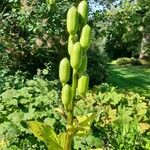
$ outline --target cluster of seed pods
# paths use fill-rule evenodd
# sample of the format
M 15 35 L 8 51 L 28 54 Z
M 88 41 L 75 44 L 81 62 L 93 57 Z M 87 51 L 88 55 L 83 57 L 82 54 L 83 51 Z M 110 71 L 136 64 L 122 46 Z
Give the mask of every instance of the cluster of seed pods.
M 61 60 L 59 68 L 59 77 L 61 82 L 63 86 L 62 91 L 62 97 L 61 97 L 65 110 L 68 111 L 72 103 L 74 94 L 76 95 L 83 96 L 85 95 L 88 88 L 89 81 L 89 77 L 87 73 L 86 74 L 87 64 L 87 56 L 86 54 L 88 49 L 90 45 L 91 37 L 91 27 L 87 24 L 88 18 L 88 4 L 86 0 L 82 0 L 79 4 L 77 8 L 73 6 L 68 10 L 67 17 L 67 30 L 69 34 L 68 43 L 68 51 L 70 58 L 71 59 L 66 58 L 66 57 Z M 77 89 L 76 89 L 75 93 L 73 93 L 72 86 L 68 84 L 68 82 L 70 78 L 71 73 L 71 69 L 73 69 L 73 74 L 76 74 L 78 77 Z

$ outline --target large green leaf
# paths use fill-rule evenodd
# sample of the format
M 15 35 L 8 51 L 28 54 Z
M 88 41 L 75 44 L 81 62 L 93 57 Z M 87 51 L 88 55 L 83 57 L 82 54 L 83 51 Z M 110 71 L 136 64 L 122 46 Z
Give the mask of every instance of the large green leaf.
M 86 115 L 77 116 L 76 118 L 78 123 L 72 127 L 72 130 L 74 130 L 75 135 L 79 136 L 83 136 L 87 134 L 90 130 L 91 129 L 91 125 L 95 118 L 95 113 L 90 113 Z
M 51 128 L 46 124 L 36 121 L 30 121 L 29 120 L 28 125 L 34 135 L 41 140 L 44 141 L 47 146 L 49 150 L 57 149 L 58 150 L 62 150 L 62 147 L 60 146 L 60 142 L 58 137 L 54 130 Z
M 67 133 L 63 132 L 58 135 L 61 147 L 64 148 L 65 142 L 65 138 L 66 134 Z
M 77 116 L 76 118 L 80 126 L 91 126 L 91 125 L 95 118 L 95 113 L 90 113 L 86 115 Z
M 7 144 L 5 140 L 4 139 L 0 139 L 0 149 L 2 150 L 6 148 Z

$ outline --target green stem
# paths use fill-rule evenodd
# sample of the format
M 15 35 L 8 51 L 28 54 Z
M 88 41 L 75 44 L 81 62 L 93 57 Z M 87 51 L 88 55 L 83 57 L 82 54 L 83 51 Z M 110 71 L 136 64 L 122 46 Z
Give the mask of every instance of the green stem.
M 66 138 L 65 136 L 66 143 L 65 141 L 65 146 L 64 150 L 71 150 L 72 136 L 70 134 L 66 133 Z
M 71 106 L 71 110 L 67 113 L 67 126 L 72 126 L 73 124 L 73 114 L 74 106 L 74 102 L 76 95 L 77 82 L 78 82 L 77 74 L 75 70 L 73 70 L 72 83 L 72 90 L 73 98 Z M 71 146 L 73 135 L 74 134 L 68 131 L 66 131 L 65 143 L 64 150 L 71 150 Z
M 76 70 L 73 70 L 72 84 L 72 88 L 73 98 L 72 105 L 72 109 L 71 109 L 73 113 L 74 105 L 74 101 L 76 97 L 76 91 L 78 80 L 77 74 Z

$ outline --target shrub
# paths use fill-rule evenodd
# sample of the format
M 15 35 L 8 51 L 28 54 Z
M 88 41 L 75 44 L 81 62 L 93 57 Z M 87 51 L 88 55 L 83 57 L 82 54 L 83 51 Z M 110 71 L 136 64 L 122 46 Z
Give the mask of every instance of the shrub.
M 114 150 L 119 149 L 149 149 L 150 143 L 150 139 L 148 138 L 149 134 L 150 127 L 149 120 L 149 100 L 142 97 L 137 93 L 127 92 L 111 86 L 107 84 L 103 84 L 99 86 L 95 86 L 93 90 L 87 94 L 85 98 L 87 100 L 81 99 L 76 105 L 75 112 L 77 115 L 84 114 L 92 112 L 96 112 L 96 118 L 94 123 L 92 127 L 92 133 L 84 138 L 76 138 L 74 144 L 75 149 L 80 149 L 87 150 L 85 149 L 95 148 L 110 149 Z
M 57 66 L 59 66 L 59 61 L 62 59 L 66 52 L 66 38 L 65 23 L 64 21 L 67 9 L 70 4 L 75 2 L 73 1 L 65 1 L 65 0 L 52 3 L 48 0 L 40 1 L 35 1 L 35 4 L 31 1 L 27 2 L 27 1 L 12 0 L 10 1 L 2 0 L 2 8 L 0 11 L 1 15 L 0 32 L 1 37 L 0 38 L 0 59 L 3 61 L 0 61 L 0 67 L 6 68 L 6 67 L 11 69 L 16 70 L 28 71 L 31 75 L 35 75 L 38 68 L 43 69 L 48 64 L 52 71 L 51 72 L 52 80 L 58 78 L 58 70 Z
M 115 62 L 116 64 L 121 65 L 131 64 L 132 65 L 141 65 L 141 61 L 139 59 L 135 58 L 131 57 L 133 58 L 121 57 L 123 58 L 118 58 Z
M 24 78 L 28 75 L 25 73 L 20 72 L 22 71 L 18 71 L 14 74 L 15 73 L 10 73 L 12 72 L 8 69 L 0 69 L 0 86 L 1 84 L 0 89 L 0 94 L 7 90 L 8 89 L 13 88 L 17 90 L 18 89 L 22 88 L 25 84 L 26 78 Z
M 131 60 L 131 64 L 134 65 L 142 65 L 141 61 L 139 59 L 135 58 L 132 57 Z
M 89 91 L 84 99 L 79 99 L 75 106 L 75 116 L 90 113 L 96 113 L 96 117 L 94 122 L 92 126 L 92 131 L 87 135 L 83 137 L 78 137 L 74 138 L 73 150 L 77 150 L 80 149 L 85 150 L 93 148 L 114 149 L 148 149 L 150 141 L 148 137 L 149 133 L 150 126 L 148 121 L 150 116 L 149 115 L 149 100 L 145 99 L 144 97 L 140 97 L 138 93 L 127 92 L 108 85 L 109 84 L 103 84 L 100 86 L 96 86 L 90 91 Z M 53 128 L 58 133 L 65 130 L 65 121 L 62 117 L 62 119 L 57 111 L 61 109 L 60 102 L 58 94 L 58 86 L 57 81 L 51 82 L 44 80 L 38 76 L 31 80 L 27 80 L 21 88 L 15 89 L 15 86 L 8 89 L 0 95 L 0 143 L 6 144 L 6 149 L 9 150 L 15 149 L 20 150 L 24 149 L 41 150 L 46 150 L 44 143 L 38 140 L 34 136 L 28 129 L 26 122 L 29 120 L 37 120 L 45 123 Z
M 107 58 L 105 56 L 101 56 L 98 52 L 90 50 L 88 52 L 88 68 L 87 66 L 88 70 L 87 71 L 90 77 L 89 86 L 92 87 L 95 85 L 98 85 L 107 80 L 109 76 L 108 71 Z
M 57 85 L 57 82 L 50 82 L 46 80 L 44 80 L 40 77 L 36 76 L 33 80 L 28 80 L 23 84 L 25 85 L 17 88 L 16 89 L 17 85 L 13 85 L 8 87 L 8 89 L 3 92 L 0 96 L 0 143 L 4 140 L 4 144 L 8 150 L 15 149 L 26 149 L 39 150 L 46 149 L 44 144 L 41 141 L 37 142 L 37 139 L 30 132 L 27 126 L 26 122 L 29 120 L 36 120 L 43 121 L 52 127 L 55 126 L 57 131 L 63 129 L 63 121 L 64 120 L 60 119 L 60 115 L 54 110 L 54 108 L 59 106 L 59 101 L 58 92 L 55 90 Z M 16 80 L 21 80 L 21 78 L 14 77 L 18 79 Z M 61 125 L 58 123 L 61 122 Z M 1 145 L 0 144 L 0 149 L 1 149 Z

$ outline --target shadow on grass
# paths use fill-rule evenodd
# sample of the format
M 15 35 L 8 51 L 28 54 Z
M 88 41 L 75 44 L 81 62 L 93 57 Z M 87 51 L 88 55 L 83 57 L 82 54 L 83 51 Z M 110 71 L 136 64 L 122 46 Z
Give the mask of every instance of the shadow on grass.
M 142 95 L 146 97 L 150 97 L 150 68 L 144 68 L 137 66 L 123 66 L 111 65 L 110 68 L 110 78 L 109 82 L 114 85 L 127 90 L 131 90 L 137 92 Z

